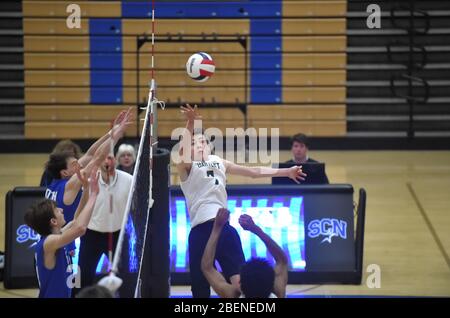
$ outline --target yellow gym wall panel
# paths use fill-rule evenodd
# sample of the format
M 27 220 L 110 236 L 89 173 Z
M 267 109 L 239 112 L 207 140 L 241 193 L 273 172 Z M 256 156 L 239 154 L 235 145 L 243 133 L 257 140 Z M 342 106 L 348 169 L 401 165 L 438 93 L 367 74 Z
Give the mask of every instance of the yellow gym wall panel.
M 157 24 L 157 35 L 165 35 L 169 34 L 176 35 L 203 35 L 201 34 L 209 35 L 214 34 L 219 35 L 234 35 L 238 34 L 245 35 L 249 34 L 249 19 L 217 19 L 204 21 L 206 19 L 188 19 L 188 22 L 184 19 L 158 19 Z M 122 19 L 122 34 L 127 35 L 132 35 L 151 34 L 152 27 L 151 20 L 147 19 Z
M 135 108 L 135 105 L 25 105 L 25 121 L 28 122 L 47 121 L 45 122 L 54 121 L 110 121 L 114 119 L 121 110 L 125 110 L 130 107 Z
M 67 27 L 67 23 L 66 19 L 44 18 L 23 18 L 23 29 L 24 35 L 89 35 L 89 18 L 84 18 L 80 19 L 80 28 L 71 28 Z
M 230 53 L 242 53 L 246 51 L 243 48 L 238 42 L 222 43 L 200 43 L 202 42 L 194 43 L 182 43 L 158 42 L 158 39 L 156 37 L 157 49 L 157 53 L 190 53 L 192 54 L 201 51 L 207 52 L 213 55 L 218 52 L 223 53 L 227 52 Z M 123 52 L 128 53 L 136 53 L 136 36 L 122 36 L 122 42 Z M 152 43 L 148 42 L 141 48 L 141 52 L 150 52 Z M 185 39 L 189 39 L 189 37 L 184 37 Z
M 323 18 L 321 19 L 282 19 L 282 25 L 283 35 L 303 35 L 307 34 L 312 35 L 346 35 L 346 19 L 342 18 L 331 18 L 327 19 Z
M 322 137 L 341 136 L 346 136 L 346 120 L 312 121 L 297 121 L 286 121 L 278 123 L 274 121 L 253 120 L 249 120 L 249 127 L 254 127 L 255 129 L 266 128 L 268 129 L 268 133 L 270 134 L 271 128 L 279 128 L 279 136 L 290 137 L 300 132 L 307 134 L 309 136 L 318 136 Z
M 189 77 L 185 70 L 165 70 L 155 72 L 155 75 L 158 87 L 169 86 L 190 86 L 194 89 L 200 86 L 204 87 L 219 86 L 223 87 L 236 86 L 245 86 L 245 71 L 229 70 L 215 73 L 209 80 L 200 84 Z M 136 71 L 123 71 L 123 86 L 136 86 L 137 84 Z M 140 71 L 139 75 L 140 87 L 148 87 L 151 78 L 150 71 Z
M 346 83 L 346 70 L 316 70 L 312 71 L 298 70 L 284 70 L 282 75 L 283 81 L 282 79 L 283 86 L 344 86 Z
M 347 47 L 346 36 L 297 36 L 299 37 L 291 36 L 284 36 L 283 39 L 283 52 L 345 52 Z
M 292 69 L 346 69 L 347 59 L 345 53 L 283 53 L 283 57 L 282 61 L 283 65 L 283 70 Z
M 41 88 L 29 87 L 25 87 L 25 104 L 86 104 L 90 103 L 90 88 L 73 88 L 47 87 Z
M 64 1 L 57 0 L 53 1 L 22 1 L 23 13 L 23 17 L 60 17 L 67 18 L 72 10 L 68 14 L 67 9 L 70 4 L 76 4 L 80 7 L 81 19 L 91 17 L 97 18 L 116 17 L 121 17 L 121 1 Z
M 241 110 L 237 108 L 226 108 L 221 106 L 212 108 L 204 107 L 200 110 L 203 120 L 216 121 L 224 120 L 227 121 L 240 121 L 244 119 L 244 116 Z M 167 108 L 163 110 L 158 109 L 158 121 L 178 121 L 185 124 L 185 117 L 181 112 L 179 108 Z
M 274 120 L 281 121 L 304 120 L 341 120 L 346 119 L 346 105 L 340 105 L 249 105 L 247 112 L 247 118 L 254 121 L 261 120 Z
M 314 1 L 301 1 L 284 0 L 282 6 L 282 13 L 283 17 L 345 17 L 347 12 L 347 1 L 324 1 L 320 0 Z
M 106 121 L 101 122 L 80 122 L 76 123 L 72 122 L 25 122 L 25 138 L 30 139 L 96 139 L 106 134 L 111 129 L 111 123 Z M 125 136 L 132 137 L 136 136 L 137 123 L 135 122 L 126 129 Z
M 202 128 L 205 129 L 212 128 L 219 129 L 222 133 L 223 137 L 227 135 L 227 128 L 235 129 L 240 128 L 244 128 L 244 124 L 245 124 L 243 119 L 239 120 L 232 120 L 234 121 L 220 120 L 215 121 L 209 120 L 202 120 Z M 181 121 L 162 121 L 158 120 L 158 135 L 161 137 L 171 137 L 173 133 L 177 132 L 176 129 L 185 128 L 185 120 Z M 180 130 L 178 130 L 178 133 L 183 132 Z
M 44 36 L 30 35 L 28 36 L 24 36 L 24 52 L 49 52 L 47 53 L 56 52 L 89 52 L 90 47 L 88 35 L 84 36 Z
M 238 102 L 243 103 L 245 95 L 245 89 L 240 87 L 222 87 L 218 88 L 200 87 L 193 87 L 171 88 L 159 87 L 157 91 L 157 98 L 164 101 L 167 103 L 180 103 L 180 105 L 186 103 L 195 103 L 199 104 L 203 103 L 212 103 L 216 102 L 219 106 L 222 103 L 234 103 Z M 124 88 L 123 93 L 123 97 L 124 103 L 136 103 L 136 88 Z M 148 87 L 142 87 L 140 90 L 140 94 L 141 102 L 147 98 L 148 94 Z
M 36 53 L 24 52 L 24 66 L 25 70 L 62 69 L 72 69 L 77 70 L 90 68 L 90 58 L 89 53 Z
M 346 87 L 298 87 L 294 88 L 290 87 L 283 87 L 282 91 L 284 103 L 345 103 L 346 99 Z
M 161 53 L 155 52 L 155 69 L 172 70 L 176 69 L 179 70 L 185 70 L 187 61 L 190 55 L 189 53 Z M 245 57 L 244 53 L 227 53 L 218 52 L 214 53 L 210 53 L 216 65 L 216 70 L 244 69 L 245 61 Z M 123 68 L 136 70 L 136 54 L 130 53 L 125 53 L 123 56 Z M 151 68 L 151 55 L 148 50 L 143 50 L 139 58 L 140 69 L 142 70 Z
M 90 71 L 73 71 L 61 70 L 47 71 L 25 70 L 24 75 L 24 80 L 25 86 L 29 87 L 38 86 L 58 86 L 81 87 L 90 87 Z

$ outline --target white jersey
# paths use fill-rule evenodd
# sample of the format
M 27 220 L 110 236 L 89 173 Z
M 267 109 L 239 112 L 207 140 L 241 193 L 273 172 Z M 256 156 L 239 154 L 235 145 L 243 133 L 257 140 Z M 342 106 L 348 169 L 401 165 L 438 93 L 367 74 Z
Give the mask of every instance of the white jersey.
M 132 181 L 132 176 L 124 171 L 116 170 L 114 176 L 109 185 L 105 183 L 101 176 L 100 176 L 98 181 L 100 190 L 93 210 L 92 216 L 88 225 L 88 229 L 102 233 L 113 232 L 120 230 L 122 224 L 122 220 L 125 212 L 128 196 Z
M 191 169 L 186 180 L 181 182 L 181 188 L 186 199 L 189 214 L 192 228 L 197 225 L 205 222 L 215 217 L 219 208 L 227 208 L 226 177 L 226 170 L 223 161 L 220 157 L 213 155 L 209 155 L 207 161 L 193 161 Z

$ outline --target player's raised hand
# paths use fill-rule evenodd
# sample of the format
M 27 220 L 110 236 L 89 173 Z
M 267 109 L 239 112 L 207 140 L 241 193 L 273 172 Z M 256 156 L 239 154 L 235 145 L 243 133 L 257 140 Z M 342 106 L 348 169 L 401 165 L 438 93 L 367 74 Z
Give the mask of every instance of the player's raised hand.
M 124 119 L 127 112 L 127 110 L 122 110 L 116 117 L 113 123 L 113 127 L 115 127 L 119 125 Z
M 251 216 L 246 214 L 242 214 L 239 219 L 239 223 L 242 227 L 243 229 L 251 232 L 255 232 L 258 228 L 258 227 L 254 222 Z
M 76 172 L 76 171 L 81 169 L 80 162 L 79 164 L 78 160 L 76 160 L 72 161 L 69 165 L 69 169 L 71 169 L 71 170 Z
M 112 138 L 117 141 L 118 140 L 124 135 L 125 131 L 132 122 L 132 109 L 131 107 L 126 110 L 127 111 L 124 110 L 119 113 L 114 122 L 114 124 L 111 133 Z
M 304 181 L 306 176 L 307 176 L 302 170 L 302 166 L 294 166 L 290 168 L 288 168 L 288 177 L 293 180 L 298 184 L 301 182 L 299 181 Z
M 228 210 L 224 208 L 220 208 L 216 216 L 214 224 L 215 227 L 221 228 L 228 222 L 229 218 L 229 214 L 230 214 Z
M 187 106 L 180 106 L 181 111 L 184 115 L 186 119 L 187 120 L 192 122 L 196 120 L 199 120 L 203 117 L 199 114 L 197 105 L 193 105 L 195 106 L 193 107 L 188 104 L 185 105 Z
M 100 174 L 97 167 L 96 169 L 95 166 L 90 175 L 89 182 L 90 195 L 97 195 L 99 192 L 99 183 L 98 185 L 99 174 Z
M 87 189 L 89 186 L 89 180 L 87 176 L 85 171 L 81 171 L 81 169 L 80 165 L 77 165 L 75 168 L 75 170 L 76 174 L 84 189 Z

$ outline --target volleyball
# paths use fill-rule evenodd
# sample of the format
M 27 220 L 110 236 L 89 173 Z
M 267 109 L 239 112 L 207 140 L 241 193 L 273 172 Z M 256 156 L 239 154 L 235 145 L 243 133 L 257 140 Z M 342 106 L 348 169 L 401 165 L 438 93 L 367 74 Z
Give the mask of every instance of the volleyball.
M 209 54 L 203 52 L 199 52 L 190 56 L 186 64 L 187 73 L 190 77 L 196 81 L 200 82 L 204 82 L 210 78 L 214 74 L 215 68 L 215 64 L 212 58 Z

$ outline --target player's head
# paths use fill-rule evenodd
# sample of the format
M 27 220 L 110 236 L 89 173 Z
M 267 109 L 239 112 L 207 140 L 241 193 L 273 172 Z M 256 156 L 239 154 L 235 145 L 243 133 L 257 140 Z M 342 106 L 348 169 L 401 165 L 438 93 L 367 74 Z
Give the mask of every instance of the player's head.
M 212 152 L 212 147 L 211 143 L 209 139 L 205 134 L 201 133 L 197 133 L 192 137 L 191 148 L 191 157 L 193 161 L 199 161 L 206 160 L 208 157 Z
M 75 158 L 79 159 L 82 155 L 81 149 L 79 145 L 68 139 L 66 139 L 58 142 L 54 148 L 52 152 L 54 153 L 61 152 L 71 152 Z
M 73 164 L 77 160 L 74 156 L 72 152 L 68 151 L 58 152 L 51 154 L 47 163 L 47 169 L 50 173 L 54 179 L 60 179 L 69 178 L 76 173 Z
M 308 137 L 304 134 L 300 133 L 295 135 L 294 135 L 291 140 L 291 150 L 294 157 L 297 161 L 304 160 L 307 156 L 307 155 L 309 148 L 309 142 Z
M 58 232 L 66 223 L 63 212 L 62 208 L 57 208 L 55 202 L 51 200 L 47 199 L 42 199 L 31 206 L 26 213 L 24 219 L 26 224 L 35 231 L 42 236 L 47 236 L 55 232 Z
M 93 285 L 83 288 L 76 296 L 76 298 L 113 298 L 112 294 L 106 287 L 98 285 Z
M 270 264 L 264 259 L 260 258 L 252 258 L 243 265 L 240 272 L 240 285 L 242 293 L 244 294 L 246 298 L 268 298 L 273 291 L 275 276 L 274 270 Z
M 136 156 L 134 147 L 132 145 L 128 144 L 123 144 L 119 146 L 116 157 L 117 163 L 117 164 L 122 166 L 123 167 L 130 167 L 134 164 Z
M 115 170 L 116 164 L 116 160 L 113 154 L 109 154 L 105 159 L 102 164 L 100 168 L 103 174 L 104 173 L 110 174 L 113 173 Z

